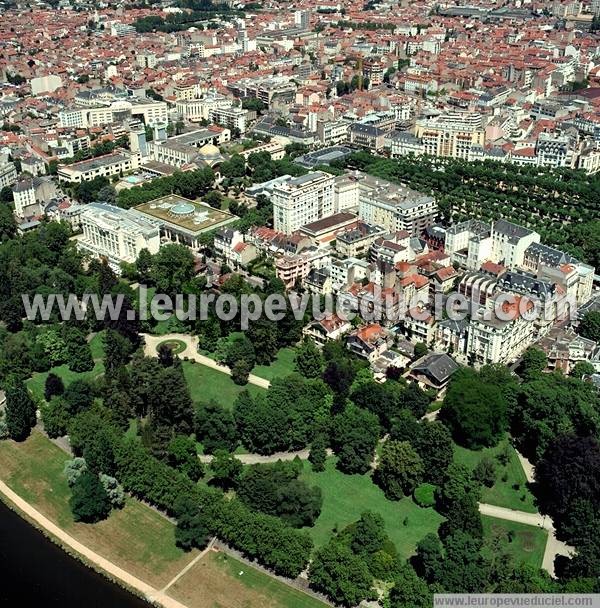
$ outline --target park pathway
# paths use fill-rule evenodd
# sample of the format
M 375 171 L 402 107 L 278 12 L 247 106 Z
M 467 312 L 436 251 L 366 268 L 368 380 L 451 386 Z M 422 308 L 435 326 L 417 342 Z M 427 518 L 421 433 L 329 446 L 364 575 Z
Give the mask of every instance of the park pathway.
M 538 527 L 545 529 L 549 531 L 553 530 L 551 519 L 538 513 L 533 513 L 525 512 L 483 503 L 479 503 L 479 510 L 481 514 L 496 518 L 515 522 Z
M 193 568 L 195 564 L 199 562 L 208 552 L 212 550 L 215 543 L 217 539 L 213 537 L 205 548 L 170 581 L 162 588 L 159 594 L 162 597 L 167 591 L 172 586 L 188 572 Z
M 254 453 L 242 454 L 235 454 L 235 458 L 245 465 L 262 464 L 267 464 L 279 461 L 289 461 L 293 460 L 297 457 L 301 460 L 307 460 L 309 456 L 310 451 L 308 448 L 303 450 L 288 452 L 279 452 L 269 455 L 262 455 Z M 200 455 L 199 457 L 200 461 L 206 464 L 210 463 L 213 459 L 213 455 Z M 333 456 L 333 450 L 327 448 L 327 456 Z
M 60 541 L 61 545 L 66 546 L 84 558 L 88 563 L 105 572 L 111 577 L 120 581 L 128 588 L 136 591 L 149 601 L 157 603 L 166 608 L 186 608 L 186 606 L 151 586 L 95 552 L 64 531 L 9 488 L 4 482 L 0 480 L 0 492 L 8 502 L 12 504 L 38 526 Z
M 198 352 L 198 338 L 187 334 L 168 334 L 160 336 L 156 336 L 148 334 L 142 334 L 145 340 L 145 353 L 147 356 L 156 357 L 157 353 L 158 345 L 162 342 L 170 340 L 177 340 L 183 342 L 186 346 L 185 350 L 177 354 L 181 357 L 186 357 L 214 370 L 231 375 L 231 371 L 229 367 L 219 364 L 212 359 Z M 250 373 L 248 380 L 249 383 L 265 389 L 270 387 L 270 381 Z

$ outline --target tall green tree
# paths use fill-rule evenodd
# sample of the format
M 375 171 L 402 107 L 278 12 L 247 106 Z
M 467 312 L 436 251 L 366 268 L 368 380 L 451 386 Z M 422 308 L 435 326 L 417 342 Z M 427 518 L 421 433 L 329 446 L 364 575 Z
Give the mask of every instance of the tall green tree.
M 449 427 L 456 441 L 463 445 L 472 449 L 495 445 L 508 427 L 508 421 L 507 402 L 500 388 L 493 384 L 486 383 L 476 371 L 469 369 L 462 369 L 454 374 L 444 400 L 441 411 L 441 418 Z
M 337 539 L 333 539 L 325 546 L 317 550 L 309 569 L 309 581 L 312 587 L 324 593 L 333 601 L 344 606 L 355 606 L 371 596 L 372 577 L 365 562 Z
M 13 378 L 6 387 L 6 422 L 9 436 L 16 441 L 24 441 L 29 435 L 36 422 L 36 406 L 23 381 Z
M 383 490 L 387 498 L 394 500 L 400 500 L 404 495 L 409 495 L 422 480 L 424 475 L 423 462 L 418 454 L 412 447 L 409 442 L 399 442 L 391 440 L 384 443 L 381 454 L 374 477 L 377 483 Z
M 98 476 L 88 471 L 84 471 L 76 480 L 72 487 L 72 495 L 69 502 L 75 521 L 79 521 L 87 523 L 94 523 L 106 518 L 111 510 L 111 506 L 109 498 Z
M 305 338 L 296 350 L 295 365 L 297 371 L 307 378 L 314 378 L 321 377 L 323 370 L 324 362 L 322 354 L 311 338 Z

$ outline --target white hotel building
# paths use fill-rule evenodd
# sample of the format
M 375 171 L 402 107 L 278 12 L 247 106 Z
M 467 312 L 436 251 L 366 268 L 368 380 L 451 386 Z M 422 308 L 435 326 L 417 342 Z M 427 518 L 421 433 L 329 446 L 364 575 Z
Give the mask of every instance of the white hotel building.
M 89 107 L 80 108 L 76 107 L 65 109 L 59 112 L 59 128 L 89 128 L 102 126 L 114 123 L 120 123 L 136 118 L 141 119 L 147 125 L 168 122 L 168 108 L 166 102 L 147 99 L 136 99 L 132 98 L 128 100 L 117 100 L 107 106 Z
M 68 165 L 60 165 L 58 169 L 58 180 L 78 183 L 94 179 L 96 177 L 108 177 L 119 174 L 138 169 L 140 164 L 140 155 L 126 151 L 117 153 L 113 153 L 82 161 Z
M 287 181 L 274 186 L 271 199 L 273 203 L 274 213 L 274 229 L 289 234 L 298 230 L 304 225 L 335 214 L 334 177 L 321 171 L 317 171 Z
M 79 217 L 79 224 L 83 234 L 76 236 L 78 248 L 98 257 L 106 257 L 111 268 L 118 272 L 121 262 L 134 262 L 142 249 L 148 249 L 151 254 L 156 254 L 160 246 L 160 230 L 158 224 L 147 219 L 134 212 L 111 205 L 102 203 L 91 203 L 82 207 Z

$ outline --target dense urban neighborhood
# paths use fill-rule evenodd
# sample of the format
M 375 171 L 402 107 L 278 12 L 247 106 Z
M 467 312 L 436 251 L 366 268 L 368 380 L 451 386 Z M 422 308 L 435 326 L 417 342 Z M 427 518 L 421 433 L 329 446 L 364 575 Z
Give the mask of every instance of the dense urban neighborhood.
M 439 594 L 596 594 L 600 592 L 600 9 L 599 0 L 378 1 L 324 0 L 0 0 L 0 499 L 70 554 L 149 604 L 166 608 L 430 608 Z M 0 591 L 0 604 L 19 605 L 16 581 Z M 42 593 L 47 582 L 32 586 L 37 605 L 52 605 Z

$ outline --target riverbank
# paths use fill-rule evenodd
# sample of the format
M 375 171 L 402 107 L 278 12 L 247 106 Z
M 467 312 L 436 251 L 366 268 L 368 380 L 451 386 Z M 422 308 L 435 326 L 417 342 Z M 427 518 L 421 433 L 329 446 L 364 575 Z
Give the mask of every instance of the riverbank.
M 67 457 L 63 450 L 37 430 L 24 442 L 18 443 L 9 440 L 0 442 L 0 498 L 57 544 L 78 560 L 145 600 L 166 608 L 194 608 L 198 606 L 219 605 L 249 608 L 321 608 L 325 605 L 310 595 L 247 563 L 237 568 L 225 568 L 224 563 L 235 564 L 236 558 L 214 561 L 223 552 L 194 550 L 186 554 L 175 545 L 174 523 L 152 508 L 132 498 L 128 498 L 124 509 L 113 511 L 107 520 L 93 524 L 74 523 L 68 503 L 70 492 L 62 471 Z
M 31 523 L 44 532 L 70 554 L 75 556 L 89 566 L 107 576 L 110 580 L 117 581 L 126 589 L 135 593 L 149 602 L 167 608 L 187 608 L 172 598 L 162 595 L 160 591 L 149 585 L 87 547 L 65 532 L 8 487 L 4 482 L 0 480 L 0 493 L 5 504 L 11 505 Z
M 79 608 L 84 605 L 90 608 L 104 608 L 109 605 L 121 608 L 150 608 L 151 604 L 97 567 L 72 551 L 4 496 L 0 493 L 0 559 L 3 583 L 0 587 L 0 605 L 13 606 L 44 606 L 48 608 Z

